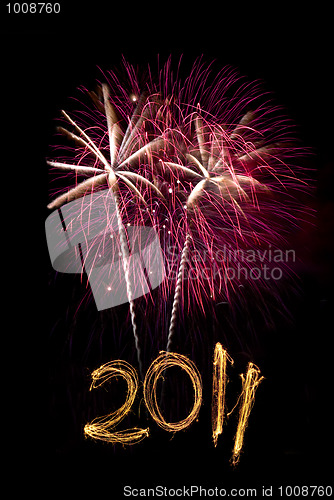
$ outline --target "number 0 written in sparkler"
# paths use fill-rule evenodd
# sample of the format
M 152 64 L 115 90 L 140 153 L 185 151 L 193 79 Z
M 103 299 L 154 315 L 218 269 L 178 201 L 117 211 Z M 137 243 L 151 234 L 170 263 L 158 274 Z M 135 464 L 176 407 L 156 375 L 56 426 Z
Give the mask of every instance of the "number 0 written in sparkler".
M 200 374 L 195 364 L 185 356 L 180 354 L 161 351 L 157 359 L 152 362 L 146 374 L 143 386 L 144 400 L 150 414 L 154 420 L 160 427 L 169 432 L 176 432 L 186 429 L 197 418 L 202 402 L 202 384 Z M 122 421 L 131 408 L 136 396 L 139 384 L 136 370 L 127 362 L 120 360 L 116 360 L 103 365 L 92 373 L 92 382 L 90 390 L 94 389 L 102 385 L 114 377 L 121 377 L 127 382 L 127 394 L 125 403 L 115 412 L 95 419 L 84 426 L 84 432 L 86 436 L 111 443 L 134 444 L 149 436 L 149 429 L 136 428 L 115 432 L 114 427 Z M 191 380 L 194 391 L 194 401 L 192 409 L 186 418 L 178 422 L 168 423 L 161 414 L 157 401 L 157 383 L 167 368 L 178 366 L 186 372 Z M 212 433 L 214 445 L 217 445 L 218 435 L 222 433 L 225 414 L 225 391 L 227 378 L 226 371 L 227 359 L 232 365 L 233 361 L 221 344 L 217 343 L 214 350 L 213 369 L 212 410 Z M 255 392 L 258 386 L 263 379 L 257 366 L 250 362 L 245 375 L 241 375 L 242 383 L 242 390 L 238 399 L 241 403 L 239 411 L 239 418 L 232 458 L 234 466 L 239 460 L 249 416 L 255 399 Z

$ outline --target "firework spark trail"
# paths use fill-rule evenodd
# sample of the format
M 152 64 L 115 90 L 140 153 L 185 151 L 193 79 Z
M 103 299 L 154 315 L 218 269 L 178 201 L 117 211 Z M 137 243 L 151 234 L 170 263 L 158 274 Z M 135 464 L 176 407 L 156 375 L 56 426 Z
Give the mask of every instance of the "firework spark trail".
M 154 191 L 162 198 L 162 194 L 157 187 L 146 178 L 136 173 L 118 170 L 134 161 L 139 160 L 150 152 L 163 147 L 166 142 L 165 138 L 156 138 L 128 156 L 123 152 L 119 160 L 118 153 L 122 150 L 124 136 L 127 140 L 123 149 L 130 151 L 127 147 L 128 142 L 133 141 L 142 121 L 142 117 L 137 118 L 137 123 L 134 118 L 131 122 L 132 130 L 124 135 L 118 125 L 116 113 L 110 101 L 109 88 L 104 84 L 102 88 L 105 114 L 107 119 L 109 142 L 110 164 L 88 135 L 63 111 L 65 117 L 80 134 L 80 137 L 62 128 L 62 132 L 90 151 L 104 165 L 104 170 L 98 168 L 51 161 L 47 163 L 51 166 L 65 170 L 71 170 L 79 174 L 93 174 L 93 177 L 82 182 L 64 194 L 58 197 L 47 206 L 51 209 L 57 208 L 63 204 L 82 196 L 89 190 L 107 182 L 114 196 L 116 215 L 124 273 L 132 327 L 141 378 L 143 376 L 140 343 L 139 341 L 135 307 L 130 276 L 130 255 L 126 230 L 122 218 L 120 207 L 120 193 L 118 178 L 122 179 L 125 183 L 139 198 L 146 205 L 145 199 L 132 181 L 139 182 Z
M 182 251 L 179 267 L 174 296 L 173 304 L 168 335 L 167 346 L 167 352 L 170 352 L 172 347 L 173 337 L 177 323 L 179 304 L 181 298 L 183 281 L 184 275 L 184 270 L 187 262 L 191 237 L 189 233 L 187 233 L 185 242 Z
M 132 288 L 129 277 L 129 260 L 130 258 L 126 232 L 120 212 L 120 205 L 118 185 L 114 173 L 110 183 L 115 199 L 115 203 L 117 222 L 120 240 L 122 259 L 128 299 L 129 303 L 131 321 L 136 350 L 140 376 L 143 377 L 140 344 L 137 329 L 136 314 L 132 291 Z M 107 119 L 110 147 L 110 155 L 111 165 L 113 165 L 116 157 L 117 139 L 119 135 L 114 134 L 115 128 L 119 126 L 116 121 L 116 117 L 111 106 L 109 98 L 109 92 L 107 87 L 103 85 L 103 93 Z

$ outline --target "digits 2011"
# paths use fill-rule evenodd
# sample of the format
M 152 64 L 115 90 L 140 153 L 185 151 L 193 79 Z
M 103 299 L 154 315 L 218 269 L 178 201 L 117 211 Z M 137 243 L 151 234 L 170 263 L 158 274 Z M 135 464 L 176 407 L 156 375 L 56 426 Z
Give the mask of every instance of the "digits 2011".
M 185 356 L 180 354 L 162 351 L 150 366 L 146 374 L 143 385 L 144 400 L 149 413 L 158 425 L 168 432 L 177 432 L 185 429 L 197 418 L 202 402 L 202 383 L 200 374 L 195 364 Z M 149 428 L 134 428 L 115 432 L 115 427 L 125 416 L 130 410 L 135 398 L 139 385 L 138 375 L 135 369 L 127 362 L 120 360 L 115 360 L 103 365 L 92 373 L 92 383 L 90 389 L 94 389 L 101 386 L 114 377 L 121 377 L 127 382 L 127 394 L 125 403 L 117 410 L 107 415 L 96 418 L 84 426 L 84 432 L 86 436 L 111 443 L 134 444 L 149 436 Z M 194 391 L 194 401 L 192 409 L 186 418 L 177 422 L 170 423 L 165 420 L 159 408 L 157 400 L 157 383 L 167 369 L 176 365 L 187 373 L 191 381 Z M 214 445 L 217 445 L 218 436 L 222 433 L 224 420 L 226 416 L 225 399 L 225 392 L 227 379 L 226 370 L 227 361 L 234 363 L 221 344 L 217 343 L 214 350 L 213 365 L 212 404 L 212 433 Z M 238 462 L 243 444 L 244 434 L 255 398 L 255 392 L 258 386 L 263 379 L 257 366 L 250 362 L 248 365 L 246 374 L 241 374 L 242 384 L 242 390 L 238 400 L 240 404 L 238 424 L 234 442 L 232 461 L 234 465 Z

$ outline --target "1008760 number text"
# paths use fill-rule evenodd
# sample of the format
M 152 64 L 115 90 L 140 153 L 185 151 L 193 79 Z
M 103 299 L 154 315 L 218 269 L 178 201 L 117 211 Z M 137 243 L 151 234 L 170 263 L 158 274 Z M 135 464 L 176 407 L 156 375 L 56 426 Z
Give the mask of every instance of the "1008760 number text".
M 16 2 L 14 3 L 10 3 L 6 4 L 7 9 L 9 14 L 43 14 L 41 13 L 50 14 L 60 14 L 61 6 L 59 2 L 53 3 L 20 3 Z

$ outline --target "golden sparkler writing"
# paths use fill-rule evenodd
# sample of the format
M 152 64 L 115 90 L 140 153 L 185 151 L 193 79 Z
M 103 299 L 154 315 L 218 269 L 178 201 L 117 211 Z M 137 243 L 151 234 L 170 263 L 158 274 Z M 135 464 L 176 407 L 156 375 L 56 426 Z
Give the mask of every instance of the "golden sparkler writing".
M 134 402 L 137 393 L 139 382 L 136 370 L 127 362 L 120 360 L 115 360 L 103 365 L 92 373 L 92 382 L 90 390 L 100 387 L 114 377 L 121 377 L 127 382 L 127 395 L 124 404 L 117 410 L 105 416 L 95 418 L 93 421 L 85 425 L 84 430 L 85 435 L 97 440 L 105 441 L 109 443 L 134 444 L 140 441 L 149 435 L 149 429 L 134 428 L 127 430 L 111 432 L 117 424 L 121 422 L 129 411 Z
M 226 368 L 227 360 L 233 364 L 233 361 L 221 344 L 217 343 L 214 350 L 213 367 L 212 403 L 212 434 L 215 448 L 217 446 L 218 436 L 223 432 L 223 428 L 225 416 L 225 399 L 227 379 Z
M 202 402 L 202 386 L 200 374 L 195 364 L 185 356 L 175 353 L 161 351 L 159 355 L 150 366 L 145 377 L 143 389 L 145 403 L 152 417 L 160 427 L 169 432 L 177 432 L 186 428 L 197 418 Z M 177 366 L 184 370 L 189 376 L 193 386 L 194 392 L 194 402 L 193 407 L 188 416 L 184 419 L 178 422 L 170 423 L 166 421 L 161 413 L 157 400 L 157 383 L 160 377 L 165 373 L 166 369 L 175 366 Z
M 197 419 L 202 403 L 202 385 L 201 376 L 195 364 L 185 356 L 177 353 L 161 351 L 159 355 L 151 364 L 146 374 L 143 385 L 144 401 L 150 414 L 159 427 L 168 432 L 178 432 L 187 428 Z M 114 444 L 119 443 L 126 445 L 135 444 L 149 436 L 149 428 L 135 428 L 119 431 L 114 430 L 129 412 L 134 402 L 139 386 L 137 371 L 127 362 L 120 360 L 115 360 L 103 365 L 92 373 L 92 382 L 90 390 L 100 387 L 114 377 L 121 377 L 127 382 L 127 395 L 124 404 L 117 410 L 107 415 L 96 418 L 84 426 L 84 434 L 94 439 Z M 191 381 L 194 392 L 194 402 L 191 410 L 186 418 L 177 422 L 167 422 L 163 416 L 159 407 L 157 396 L 157 385 L 160 378 L 164 376 L 167 369 L 173 367 L 179 367 L 187 373 Z M 227 378 L 226 368 L 227 362 L 234 363 L 221 344 L 217 343 L 215 347 L 213 361 L 212 410 L 212 434 L 215 447 L 219 437 L 222 433 L 226 411 L 225 399 Z M 245 431 L 247 427 L 251 410 L 255 401 L 255 392 L 264 377 L 260 376 L 260 370 L 256 365 L 250 362 L 248 365 L 246 375 L 242 374 L 242 391 L 234 408 L 226 415 L 228 418 L 240 401 L 239 416 L 231 461 L 233 465 L 237 465 L 243 445 Z
M 250 413 L 255 401 L 255 393 L 259 385 L 265 377 L 260 376 L 260 369 L 254 364 L 250 362 L 248 365 L 246 376 L 241 375 L 242 383 L 241 404 L 239 412 L 239 419 L 235 439 L 232 458 L 232 464 L 235 465 L 238 463 L 243 444 L 245 431 L 247 426 Z

